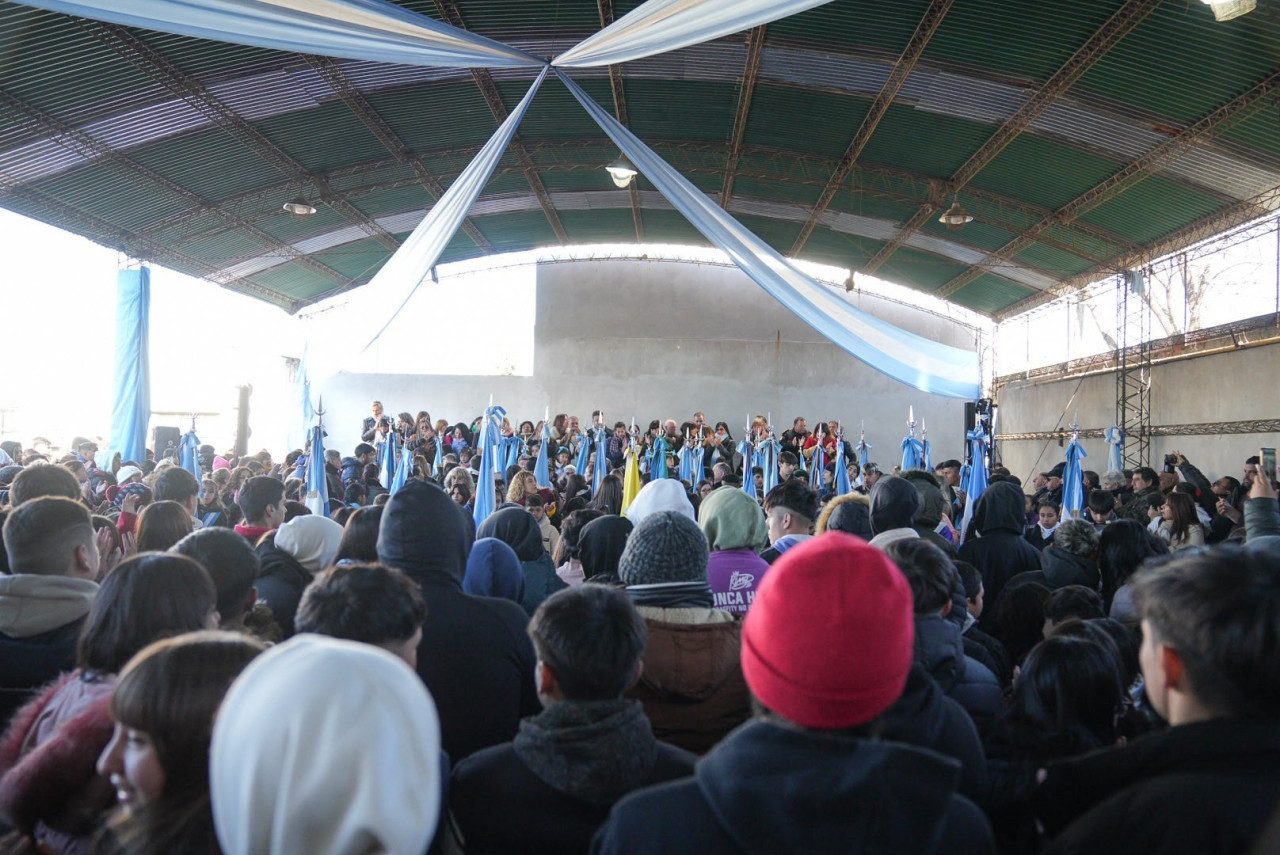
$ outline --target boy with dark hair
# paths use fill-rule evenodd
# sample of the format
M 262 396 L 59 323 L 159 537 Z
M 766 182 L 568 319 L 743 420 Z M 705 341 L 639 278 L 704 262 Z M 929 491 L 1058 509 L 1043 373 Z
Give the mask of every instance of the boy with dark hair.
M 1270 550 L 1230 544 L 1141 570 L 1130 581 L 1144 633 L 1140 657 L 1146 697 L 1171 727 L 1118 748 L 1053 765 L 1037 795 L 1037 814 L 1054 840 L 1049 851 L 1063 853 L 1231 853 L 1252 851 L 1280 799 L 1280 598 L 1280 557 Z
M 192 532 L 168 550 L 189 557 L 202 565 L 213 580 L 217 595 L 217 608 L 219 615 L 219 629 L 242 632 L 245 628 L 245 616 L 257 604 L 257 593 L 254 582 L 261 568 L 261 560 L 252 546 L 241 536 L 226 528 L 213 527 Z
M 1094 489 L 1088 494 L 1087 503 L 1088 520 L 1095 528 L 1099 535 L 1107 525 L 1119 519 L 1115 511 L 1115 496 L 1110 492 L 1103 489 Z
M 981 733 L 1002 706 L 1003 699 L 1000 681 L 990 669 L 964 653 L 960 624 L 947 618 L 953 607 L 953 592 L 956 586 L 956 571 L 950 560 L 938 547 L 920 538 L 896 540 L 885 548 L 885 552 L 905 576 L 912 590 L 915 616 L 914 651 L 915 661 L 931 674 L 947 696 L 959 703 L 972 717 Z
M 366 643 L 386 649 L 416 669 L 418 649 L 426 616 L 426 608 L 419 587 L 401 571 L 376 563 L 354 563 L 332 566 L 320 572 L 304 591 L 294 621 L 295 630 Z
M 80 485 L 75 476 L 67 469 L 56 465 L 34 465 L 24 467 L 12 480 L 9 491 L 9 503 L 13 508 L 33 498 L 56 496 L 77 500 L 81 498 Z
M 1107 617 L 1099 592 L 1081 585 L 1069 585 L 1053 591 L 1044 604 L 1045 613 L 1044 636 L 1049 637 L 1056 626 L 1070 619 L 1088 620 L 1101 619 Z
M 455 768 L 450 791 L 451 831 L 458 848 L 467 853 L 543 852 L 552 853 L 587 853 L 592 837 L 617 801 L 633 790 L 689 776 L 697 759 L 693 754 L 657 741 L 638 701 L 624 699 L 622 694 L 638 680 L 647 627 L 624 592 L 604 586 L 588 585 L 560 591 L 541 603 L 528 628 L 538 660 L 534 676 L 545 711 L 523 721 L 514 742 L 476 752 Z
M 195 528 L 199 528 L 203 525 L 199 518 L 199 505 L 200 483 L 190 472 L 180 467 L 169 467 L 154 481 L 153 492 L 155 501 L 173 500 L 182 505 L 193 519 Z
M 789 479 L 783 481 L 769 491 L 764 498 L 767 529 L 771 545 L 761 553 L 761 557 L 770 564 L 777 560 L 786 550 L 811 537 L 814 522 L 819 514 L 817 494 L 808 487 L 806 482 L 800 479 Z
M 241 488 L 237 501 L 245 519 L 234 527 L 234 531 L 247 539 L 250 543 L 255 545 L 262 535 L 279 527 L 285 520 L 285 510 L 284 487 L 282 482 L 267 476 L 255 476 L 247 480 Z

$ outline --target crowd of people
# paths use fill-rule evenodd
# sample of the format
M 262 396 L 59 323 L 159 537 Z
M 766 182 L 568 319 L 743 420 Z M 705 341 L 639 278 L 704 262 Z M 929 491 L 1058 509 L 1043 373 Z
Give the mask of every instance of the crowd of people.
M 928 470 L 862 465 L 837 423 L 795 421 L 777 437 L 764 417 L 736 441 L 726 422 L 653 420 L 647 430 L 558 414 L 549 424 L 503 421 L 501 435 L 522 440 L 510 466 L 494 472 L 476 421 L 454 424 L 423 412 L 390 417 L 376 401 L 351 454 L 325 450 L 326 507 L 318 514 L 305 449 L 242 456 L 201 447 L 197 475 L 169 448 L 137 460 L 99 461 L 97 444 L 77 436 L 66 453 L 0 442 L 0 719 L 0 855 L 47 853 L 602 853 L 1245 853 L 1280 849 L 1280 518 L 1274 478 L 1256 457 L 1213 482 L 1177 452 L 1159 470 L 1088 472 L 1065 513 L 1062 466 L 1022 481 L 996 465 L 981 496 L 966 496 L 957 459 Z M 394 486 L 380 466 L 387 442 L 406 450 L 413 469 Z M 476 512 L 477 483 L 494 478 L 493 512 Z M 848 490 L 835 477 L 842 458 L 852 468 Z

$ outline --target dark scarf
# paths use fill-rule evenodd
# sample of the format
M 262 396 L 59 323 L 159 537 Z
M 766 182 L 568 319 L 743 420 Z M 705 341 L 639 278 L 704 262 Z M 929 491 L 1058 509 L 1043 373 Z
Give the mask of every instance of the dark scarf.
M 665 608 L 713 608 L 714 599 L 710 586 L 706 581 L 652 584 L 628 586 L 626 590 L 635 605 Z
M 523 720 L 513 742 L 515 754 L 539 779 L 559 791 L 593 805 L 609 806 L 629 792 L 648 783 L 656 760 L 657 744 L 640 702 L 620 699 L 611 701 L 565 701 L 555 704 L 536 716 Z

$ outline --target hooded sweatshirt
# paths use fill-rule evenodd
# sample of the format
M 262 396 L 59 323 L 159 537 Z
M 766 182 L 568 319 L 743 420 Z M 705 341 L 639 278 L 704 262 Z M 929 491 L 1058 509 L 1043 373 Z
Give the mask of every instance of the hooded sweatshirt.
M 913 527 L 913 521 L 920 508 L 920 498 L 915 486 L 904 478 L 893 476 L 883 476 L 877 482 L 871 493 L 871 527 L 874 535 L 869 544 L 881 549 L 898 540 L 920 537 Z
M 0 689 L 32 689 L 44 685 L 60 673 L 74 668 L 78 635 L 99 587 L 94 581 L 78 578 L 29 574 L 0 576 Z M 24 697 L 0 698 L 0 714 L 11 714 Z
M 428 614 L 418 652 L 418 672 L 430 690 L 440 716 L 443 744 L 454 763 L 484 747 L 508 741 L 517 733 L 520 719 L 541 710 L 533 683 L 535 656 L 526 631 L 527 615 L 513 602 L 465 594 L 461 584 L 474 536 L 469 517 L 441 488 L 430 482 L 411 480 L 392 496 L 384 507 L 377 544 L 379 561 L 404 572 L 420 586 Z
M 467 560 L 467 566 L 462 586 L 466 593 L 478 596 L 495 597 L 519 603 L 524 595 L 524 580 L 519 559 L 514 551 L 504 542 L 492 537 L 484 537 L 476 541 Z
M 745 615 L 755 597 L 758 587 L 770 566 L 757 552 L 769 539 L 764 515 L 755 500 L 739 490 L 721 489 L 713 492 L 702 504 L 699 514 L 699 524 L 707 538 L 710 549 L 707 572 L 716 607 L 737 615 Z
M 578 540 L 579 559 L 584 579 L 591 579 L 599 583 L 618 583 L 618 566 L 628 538 L 634 527 L 630 519 L 612 515 L 607 515 L 591 521 L 580 530 Z
M 490 515 L 478 528 L 477 535 L 481 538 L 493 537 L 504 542 L 514 550 L 521 563 L 521 571 L 524 578 L 524 591 L 520 604 L 530 617 L 544 600 L 552 594 L 567 587 L 557 574 L 554 564 L 544 549 L 541 533 L 538 523 L 529 512 L 518 506 L 501 507 Z
M 743 853 L 747 855 L 864 853 L 879 855 L 946 852 L 950 855 L 993 852 L 990 828 L 977 806 L 955 793 L 959 764 L 933 752 L 891 742 L 859 739 L 840 734 L 800 730 L 765 721 L 754 721 L 736 732 L 699 763 L 694 778 L 639 792 L 620 802 L 596 839 L 596 854 L 677 855 L 681 853 Z
M 959 553 L 960 560 L 973 564 L 982 575 L 987 606 L 983 623 L 993 620 L 1002 591 L 1009 580 L 1019 573 L 1039 570 L 1041 566 L 1040 552 L 1024 539 L 1024 497 L 1017 485 L 1007 482 L 998 482 L 987 487 L 975 506 L 975 525 L 981 536 L 967 539 Z
M 911 667 L 902 695 L 881 717 L 882 728 L 880 738 L 932 750 L 958 761 L 962 765 L 957 791 L 969 799 L 979 800 L 984 797 L 987 784 L 987 764 L 978 732 L 967 712 L 954 700 L 945 696 L 937 683 L 922 666 L 916 664 Z

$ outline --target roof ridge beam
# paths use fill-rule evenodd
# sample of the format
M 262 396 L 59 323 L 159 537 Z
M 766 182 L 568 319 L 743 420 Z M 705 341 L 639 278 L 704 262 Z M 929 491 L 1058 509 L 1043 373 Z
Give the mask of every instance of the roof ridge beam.
M 763 49 L 766 25 L 762 25 L 753 29 L 748 35 L 746 57 L 730 144 L 729 156 L 724 169 L 724 177 L 719 202 L 721 208 L 727 210 L 732 193 L 734 182 L 742 153 L 743 141 Z
M 1146 153 L 1076 198 L 968 270 L 944 285 L 937 293 L 945 298 L 974 281 L 997 264 L 1007 260 L 1030 245 L 1041 234 L 1052 226 L 1069 224 L 1089 211 L 1116 197 L 1178 158 L 1194 145 L 1228 129 L 1244 119 L 1280 99 L 1280 72 L 1276 72 L 1249 90 Z M 1257 209 L 1254 200 L 1247 200 L 1225 210 L 1235 211 L 1244 207 Z M 1151 256 L 1148 251 L 1129 254 L 1128 263 Z M 1124 265 L 1125 261 L 1117 259 L 1113 263 Z
M 966 185 L 1037 118 L 1116 45 L 1153 12 L 1164 0 L 1128 0 L 1040 87 L 1026 99 L 1018 109 L 951 177 L 951 191 L 955 193 Z M 892 239 L 883 245 L 873 258 L 861 269 L 870 275 L 880 268 L 940 207 L 940 203 L 932 203 L 922 207 Z

